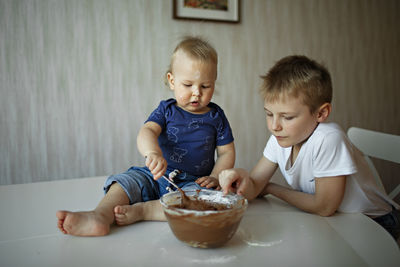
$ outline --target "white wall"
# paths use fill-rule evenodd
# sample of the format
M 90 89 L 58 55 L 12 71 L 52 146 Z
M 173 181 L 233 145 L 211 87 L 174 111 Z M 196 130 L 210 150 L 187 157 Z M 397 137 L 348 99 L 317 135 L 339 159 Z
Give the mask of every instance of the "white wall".
M 112 174 L 123 171 L 132 165 L 143 165 L 143 160 L 136 148 L 136 135 L 144 120 L 159 101 L 173 95 L 163 84 L 163 75 L 169 63 L 170 54 L 181 36 L 185 34 L 203 35 L 217 48 L 220 60 L 217 92 L 213 100 L 224 108 L 233 128 L 237 150 L 237 166 L 250 169 L 259 158 L 269 134 L 266 130 L 263 107 L 256 90 L 260 83 L 259 75 L 263 74 L 281 57 L 295 53 L 304 54 L 323 62 L 331 70 L 334 82 L 334 110 L 332 118 L 346 129 L 351 125 L 400 134 L 399 117 L 400 53 L 400 1 L 394 0 L 323 0 L 242 0 L 241 23 L 235 24 L 172 20 L 172 1 L 156 0 L 120 1 L 48 0 L 24 1 L 0 0 L 0 184 L 20 183 Z

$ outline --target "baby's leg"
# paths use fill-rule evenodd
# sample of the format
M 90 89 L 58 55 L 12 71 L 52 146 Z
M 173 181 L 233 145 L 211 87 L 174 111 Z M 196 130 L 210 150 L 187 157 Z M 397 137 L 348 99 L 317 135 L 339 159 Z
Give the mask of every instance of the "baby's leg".
M 125 225 L 134 223 L 138 221 L 146 220 L 161 221 L 167 221 L 163 211 L 161 204 L 159 200 L 153 200 L 151 201 L 143 202 L 139 202 L 132 205 L 119 205 L 114 208 L 115 220 L 118 225 Z
M 114 220 L 114 207 L 118 205 L 124 205 L 129 203 L 129 199 L 125 192 L 118 183 L 114 183 L 95 209 L 91 211 L 80 212 L 60 211 L 57 212 L 58 222 L 58 227 L 63 233 L 78 236 L 98 236 L 107 235 L 110 230 L 110 226 Z

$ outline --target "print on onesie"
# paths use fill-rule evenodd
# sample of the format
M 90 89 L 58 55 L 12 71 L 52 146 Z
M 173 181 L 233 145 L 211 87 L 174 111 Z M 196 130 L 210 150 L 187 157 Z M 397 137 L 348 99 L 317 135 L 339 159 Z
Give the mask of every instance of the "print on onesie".
M 162 119 L 164 115 L 160 111 L 156 110 L 155 111 L 154 110 L 150 116 L 151 117 L 155 118 L 156 119 Z
M 167 131 L 168 140 L 173 142 L 178 143 L 179 137 L 178 139 L 178 135 L 179 129 L 175 127 L 169 127 Z
M 181 163 L 183 160 L 185 155 L 187 154 L 188 150 L 186 149 L 176 148 L 176 146 L 173 150 L 173 154 L 171 155 L 170 160 L 171 160 L 177 163 Z
M 214 145 L 213 136 L 207 136 L 205 139 L 205 144 L 203 150 L 210 150 L 214 148 Z
M 219 123 L 217 129 L 217 139 L 219 140 L 223 140 L 224 138 L 224 128 L 222 123 Z
M 199 172 L 200 172 L 204 169 L 207 169 L 209 165 L 210 161 L 209 159 L 205 160 L 202 161 L 200 166 L 198 165 L 195 166 L 196 170 Z
M 189 122 L 188 128 L 191 129 L 197 129 L 199 128 L 202 123 L 203 125 L 203 119 L 195 119 L 193 118 L 191 122 Z

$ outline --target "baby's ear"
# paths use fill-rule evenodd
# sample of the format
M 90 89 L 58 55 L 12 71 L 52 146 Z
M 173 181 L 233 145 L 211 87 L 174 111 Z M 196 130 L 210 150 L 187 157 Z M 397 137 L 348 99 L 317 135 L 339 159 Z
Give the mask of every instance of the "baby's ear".
M 169 72 L 165 75 L 167 75 L 167 78 L 169 86 L 171 90 L 174 90 L 174 84 L 175 80 L 174 82 L 174 77 L 172 73 L 170 72 Z
M 325 104 L 321 105 L 317 112 L 318 112 L 317 121 L 319 122 L 323 122 L 328 119 L 330 112 L 331 114 L 332 107 L 330 103 L 323 103 Z

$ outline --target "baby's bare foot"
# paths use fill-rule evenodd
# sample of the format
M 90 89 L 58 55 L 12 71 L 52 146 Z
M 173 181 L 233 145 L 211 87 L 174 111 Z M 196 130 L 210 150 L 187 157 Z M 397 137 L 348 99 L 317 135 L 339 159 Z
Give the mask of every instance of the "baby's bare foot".
M 110 223 L 108 222 L 106 217 L 93 211 L 83 212 L 57 211 L 56 215 L 58 218 L 58 227 L 64 234 L 68 234 L 78 236 L 100 236 L 107 235 L 110 230 Z
M 121 225 L 126 225 L 130 224 L 143 220 L 143 203 L 138 202 L 132 205 L 120 205 L 115 207 L 114 210 L 114 215 L 116 224 Z

